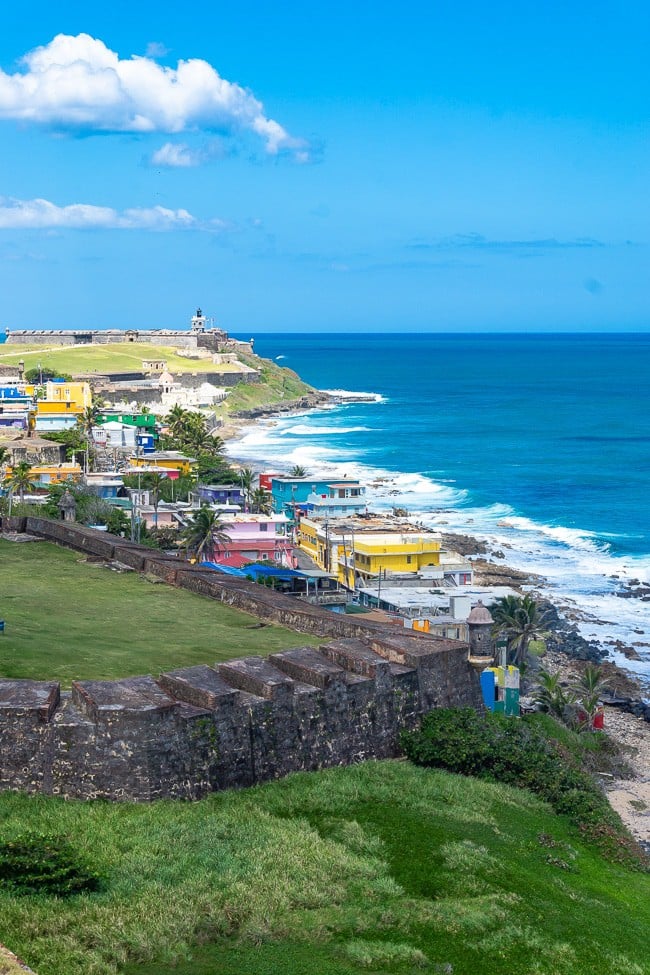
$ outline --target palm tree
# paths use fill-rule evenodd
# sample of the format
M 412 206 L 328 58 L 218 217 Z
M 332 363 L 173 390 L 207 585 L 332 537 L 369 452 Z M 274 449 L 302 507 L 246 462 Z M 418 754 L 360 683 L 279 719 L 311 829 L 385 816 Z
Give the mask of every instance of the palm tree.
M 609 679 L 604 677 L 600 666 L 588 663 L 574 686 L 577 701 L 579 706 L 586 716 L 586 720 L 580 721 L 580 727 L 593 728 L 593 721 L 599 706 L 602 693 L 609 685 Z
M 154 508 L 154 527 L 158 528 L 158 508 L 161 498 L 162 487 L 167 481 L 167 475 L 159 473 L 146 474 L 143 480 L 143 486 L 151 492 L 153 506 Z
M 530 640 L 538 636 L 543 629 L 548 614 L 540 612 L 536 602 L 529 594 L 522 597 L 516 596 L 505 596 L 495 602 L 491 609 L 497 633 L 505 635 L 508 645 L 508 656 L 511 663 L 520 666 L 525 663 Z
M 247 503 L 250 503 L 253 490 L 253 485 L 255 477 L 255 473 L 251 467 L 245 467 L 240 470 L 239 475 L 240 481 L 245 499 Z
M 230 539 L 223 522 L 219 518 L 218 513 L 207 505 L 203 505 L 193 516 L 191 521 L 183 532 L 182 536 L 188 553 L 192 554 L 196 561 L 213 561 L 215 554 L 223 544 L 227 543 Z
M 251 493 L 250 498 L 253 511 L 257 513 L 266 514 L 271 514 L 271 495 L 262 488 L 258 488 Z
M 303 466 L 299 465 L 294 465 L 289 472 L 289 476 L 295 478 L 302 478 L 307 475 L 307 471 Z
M 541 667 L 538 676 L 538 683 L 535 689 L 534 700 L 545 711 L 561 720 L 566 720 L 568 709 L 574 705 L 576 700 L 573 690 L 562 685 L 560 672 L 553 673 Z
M 96 425 L 100 410 L 99 400 L 95 400 L 92 405 L 85 408 L 83 412 L 77 417 L 77 428 L 85 441 L 86 463 L 86 473 L 90 468 L 90 463 L 91 457 L 90 450 L 93 428 Z
M 12 469 L 12 473 L 5 478 L 5 483 L 9 488 L 9 515 L 11 515 L 12 498 L 17 491 L 22 503 L 24 499 L 25 492 L 33 490 L 34 485 L 31 479 L 31 465 L 25 461 L 22 461 Z

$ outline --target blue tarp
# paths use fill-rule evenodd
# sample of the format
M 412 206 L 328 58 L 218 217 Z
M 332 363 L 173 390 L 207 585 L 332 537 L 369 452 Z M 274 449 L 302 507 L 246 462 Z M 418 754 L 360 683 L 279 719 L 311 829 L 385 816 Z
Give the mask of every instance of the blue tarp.
M 201 563 L 201 565 L 229 575 L 245 578 L 252 575 L 255 579 L 259 576 L 263 576 L 276 578 L 286 581 L 298 578 L 299 579 L 312 578 L 309 573 L 298 570 L 286 569 L 282 569 L 262 563 L 255 563 L 239 569 L 215 562 L 207 561 Z

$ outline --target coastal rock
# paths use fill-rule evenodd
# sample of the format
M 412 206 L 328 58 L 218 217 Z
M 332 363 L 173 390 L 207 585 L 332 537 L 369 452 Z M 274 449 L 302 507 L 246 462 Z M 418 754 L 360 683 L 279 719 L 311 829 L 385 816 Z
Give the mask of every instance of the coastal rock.
M 556 652 L 575 659 L 598 663 L 602 662 L 607 657 L 607 651 L 588 641 L 580 635 L 576 627 L 563 617 L 555 605 L 547 600 L 539 600 L 539 607 L 546 617 L 546 626 L 549 632 L 546 638 L 547 649 L 552 652 Z
M 330 394 L 316 390 L 306 395 L 294 400 L 283 401 L 278 403 L 261 405 L 250 409 L 238 411 L 234 416 L 241 419 L 253 419 L 276 414 L 317 408 L 327 403 L 335 403 L 340 401 Z
M 462 556 L 479 555 L 483 555 L 488 554 L 488 547 L 486 543 L 468 535 L 451 533 L 443 533 L 442 538 L 443 548 L 456 552 Z M 439 523 L 444 525 L 444 522 Z

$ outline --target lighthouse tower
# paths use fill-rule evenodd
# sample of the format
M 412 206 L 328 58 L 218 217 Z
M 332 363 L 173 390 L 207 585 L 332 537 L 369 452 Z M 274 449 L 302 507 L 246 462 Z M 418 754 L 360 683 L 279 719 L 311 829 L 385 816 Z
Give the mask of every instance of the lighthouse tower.
M 202 310 L 199 306 L 196 311 L 196 313 L 191 320 L 191 331 L 194 333 L 202 333 L 206 331 L 207 319 L 205 315 L 204 316 Z

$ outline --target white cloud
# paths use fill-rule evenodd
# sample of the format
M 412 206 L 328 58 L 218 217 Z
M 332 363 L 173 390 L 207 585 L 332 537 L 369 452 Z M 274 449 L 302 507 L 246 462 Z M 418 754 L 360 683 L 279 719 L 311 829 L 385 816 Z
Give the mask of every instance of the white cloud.
M 148 58 L 154 59 L 163 58 L 169 53 L 169 49 L 163 44 L 159 42 L 153 41 L 147 44 L 145 53 Z
M 228 150 L 223 141 L 215 138 L 199 147 L 192 148 L 186 143 L 176 143 L 168 142 L 154 152 L 151 158 L 151 164 L 155 166 L 178 168 L 194 167 L 213 159 L 222 159 L 228 154 Z
M 111 229 L 164 231 L 189 229 L 218 231 L 225 229 L 225 223 L 216 219 L 206 224 L 196 218 L 185 209 L 174 210 L 159 206 L 148 208 L 134 208 L 118 211 L 112 208 L 79 203 L 60 206 L 44 199 L 22 200 L 0 197 L 0 229 Z
M 264 114 L 263 105 L 250 91 L 225 79 L 204 59 L 180 60 L 175 69 L 157 64 L 152 57 L 133 56 L 124 60 L 101 41 L 85 33 L 74 36 L 59 34 L 48 43 L 26 54 L 21 61 L 22 70 L 13 74 L 0 71 L 0 118 L 50 126 L 58 130 L 105 132 L 163 132 L 173 134 L 198 130 L 238 132 L 249 131 L 262 138 L 267 153 L 275 155 L 282 151 L 291 151 L 302 156 L 309 151 L 307 143 L 290 135 L 281 125 Z
M 198 165 L 203 160 L 200 150 L 194 150 L 184 143 L 170 143 L 166 143 L 152 155 L 151 161 L 153 165 L 168 167 L 190 167 Z

